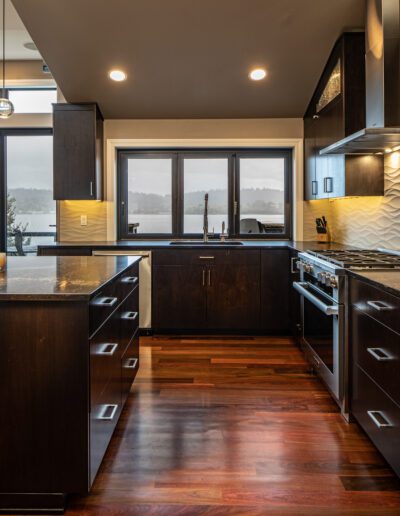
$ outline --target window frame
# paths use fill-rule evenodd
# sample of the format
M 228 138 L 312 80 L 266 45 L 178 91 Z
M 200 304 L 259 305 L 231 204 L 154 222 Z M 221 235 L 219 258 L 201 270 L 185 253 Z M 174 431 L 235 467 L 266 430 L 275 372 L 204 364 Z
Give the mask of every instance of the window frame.
M 204 159 L 210 159 L 219 157 L 228 159 L 228 218 L 229 238 L 244 240 L 288 240 L 292 239 L 293 193 L 293 183 L 292 179 L 293 167 L 293 149 L 288 147 L 280 148 L 178 148 L 148 149 L 117 148 L 117 205 L 116 209 L 117 223 L 117 239 L 124 241 L 141 240 L 202 239 L 202 233 L 184 233 L 184 172 L 183 167 L 184 159 L 200 157 Z M 172 200 L 172 233 L 140 233 L 134 234 L 128 233 L 127 210 L 128 193 L 127 188 L 127 167 L 128 159 L 134 157 L 142 158 L 173 157 L 172 166 L 171 194 Z M 240 158 L 254 158 L 283 158 L 285 179 L 284 208 L 285 231 L 282 233 L 240 234 Z M 218 239 L 221 232 L 217 231 L 214 236 Z M 235 203 L 237 203 L 237 209 L 235 214 Z
M 0 252 L 7 252 L 7 151 L 6 138 L 9 136 L 53 136 L 53 128 L 1 128 L 0 131 Z M 58 234 L 58 202 L 57 204 L 57 213 L 56 217 L 57 221 L 56 228 L 56 241 Z

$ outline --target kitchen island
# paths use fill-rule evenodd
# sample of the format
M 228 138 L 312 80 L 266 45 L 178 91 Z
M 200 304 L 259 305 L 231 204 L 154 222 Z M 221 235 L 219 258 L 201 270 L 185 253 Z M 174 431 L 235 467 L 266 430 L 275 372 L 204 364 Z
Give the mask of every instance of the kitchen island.
M 10 257 L 5 272 L 0 272 L 0 326 L 2 358 L 0 362 L 2 421 L 0 429 L 1 454 L 0 469 L 0 511 L 63 511 L 67 493 L 88 493 L 95 477 L 139 366 L 138 323 L 139 257 Z

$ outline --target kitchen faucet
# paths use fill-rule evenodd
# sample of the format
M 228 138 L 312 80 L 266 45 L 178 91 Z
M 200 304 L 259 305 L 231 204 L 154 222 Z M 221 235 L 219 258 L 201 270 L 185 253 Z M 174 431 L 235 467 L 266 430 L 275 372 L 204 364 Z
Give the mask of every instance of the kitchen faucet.
M 206 193 L 204 199 L 204 206 L 203 225 L 203 242 L 208 242 L 208 193 Z

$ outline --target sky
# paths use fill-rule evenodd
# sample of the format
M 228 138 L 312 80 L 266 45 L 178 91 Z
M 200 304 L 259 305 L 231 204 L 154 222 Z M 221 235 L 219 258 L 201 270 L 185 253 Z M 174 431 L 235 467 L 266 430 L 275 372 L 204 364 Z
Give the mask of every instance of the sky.
M 163 195 L 171 193 L 171 178 L 172 160 L 168 158 L 149 159 L 131 158 L 128 163 L 128 190 L 143 193 L 152 193 Z M 227 188 L 227 178 L 228 162 L 227 158 L 188 159 L 184 170 L 190 174 L 186 178 L 184 192 L 204 191 Z M 241 158 L 241 188 L 268 188 L 284 190 L 284 160 L 280 158 Z

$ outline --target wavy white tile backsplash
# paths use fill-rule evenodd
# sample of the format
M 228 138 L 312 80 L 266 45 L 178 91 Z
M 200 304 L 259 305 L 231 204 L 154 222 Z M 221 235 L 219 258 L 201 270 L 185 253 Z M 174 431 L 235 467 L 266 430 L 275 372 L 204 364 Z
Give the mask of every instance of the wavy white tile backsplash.
M 385 160 L 385 197 L 360 197 L 304 202 L 304 240 L 315 240 L 315 218 L 325 215 L 331 230 L 332 238 L 335 242 L 367 248 L 375 248 L 379 246 L 390 248 L 400 249 L 400 153 L 396 152 L 387 156 Z

